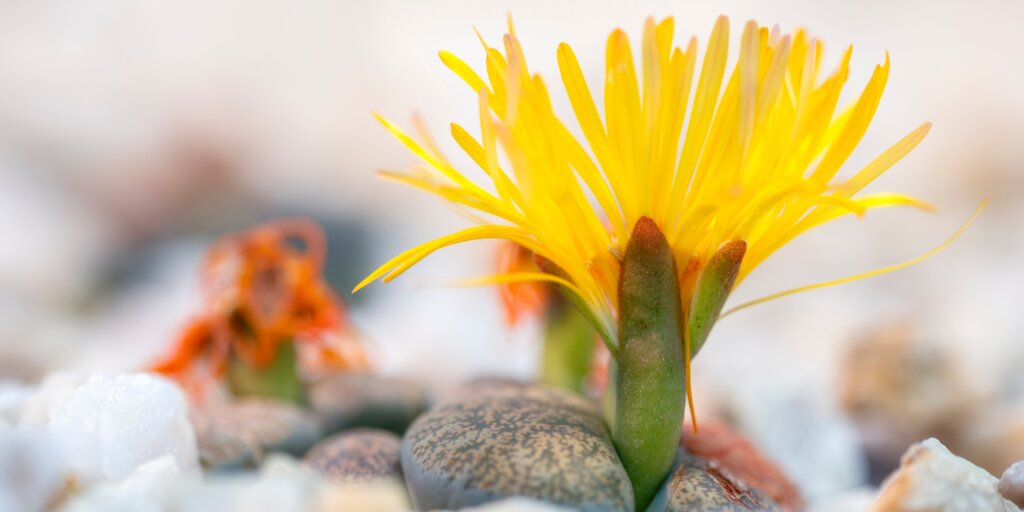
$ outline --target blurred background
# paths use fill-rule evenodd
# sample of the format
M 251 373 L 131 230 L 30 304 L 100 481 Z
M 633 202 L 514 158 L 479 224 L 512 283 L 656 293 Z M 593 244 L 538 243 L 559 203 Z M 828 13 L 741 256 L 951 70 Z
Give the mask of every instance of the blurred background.
M 476 98 L 437 58 L 437 50 L 448 49 L 479 69 L 484 57 L 472 27 L 497 46 L 511 11 L 533 69 L 557 84 L 555 48 L 563 40 L 573 45 L 592 86 L 601 80 L 605 36 L 621 26 L 637 41 L 646 16 L 676 16 L 677 37 L 696 35 L 703 45 L 717 15 L 731 16 L 734 45 L 744 20 L 809 30 L 826 41 L 826 62 L 835 63 L 848 43 L 855 47 L 847 100 L 861 89 L 874 65 L 891 55 L 892 74 L 876 120 L 845 169 L 851 174 L 924 120 L 935 122 L 929 138 L 871 188 L 910 193 L 938 205 L 938 215 L 887 209 L 829 224 L 776 254 L 734 294 L 734 303 L 803 284 L 839 277 L 909 259 L 935 247 L 961 224 L 985 197 L 992 202 L 973 227 L 946 252 L 904 272 L 779 300 L 724 319 L 694 367 L 698 412 L 731 420 L 780 463 L 812 498 L 882 479 L 909 443 L 931 435 L 996 475 L 1024 454 L 1024 276 L 1024 106 L 1024 3 L 995 0 L 965 2 L 925 0 L 840 2 L 739 0 L 719 2 L 382 1 L 180 0 L 174 2 L 30 0 L 0 0 L 0 399 L 54 371 L 125 371 L 144 367 L 165 352 L 184 321 L 199 308 L 198 271 L 204 248 L 219 235 L 279 216 L 307 215 L 324 224 L 330 239 L 328 277 L 348 302 L 380 373 L 412 376 L 439 390 L 478 375 L 532 376 L 537 364 L 536 325 L 507 331 L 494 290 L 435 287 L 430 278 L 476 276 L 491 271 L 495 245 L 478 243 L 443 251 L 395 282 L 348 296 L 353 285 L 396 252 L 467 224 L 433 197 L 377 179 L 375 170 L 407 168 L 415 160 L 372 119 L 374 110 L 401 122 L 418 112 L 441 139 L 450 121 L 474 123 Z M 561 89 L 552 87 L 556 108 L 570 112 Z

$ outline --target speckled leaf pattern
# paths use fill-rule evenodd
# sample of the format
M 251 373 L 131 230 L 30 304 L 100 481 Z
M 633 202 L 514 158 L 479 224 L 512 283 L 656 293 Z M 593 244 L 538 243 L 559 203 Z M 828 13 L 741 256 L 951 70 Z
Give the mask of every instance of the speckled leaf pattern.
M 512 496 L 530 497 L 584 511 L 633 511 L 633 494 L 627 476 L 616 455 L 596 406 L 579 396 L 551 388 L 490 382 L 478 384 L 462 392 L 423 415 L 411 426 L 402 442 L 402 467 L 414 506 L 420 510 L 461 508 Z
M 659 497 L 647 512 L 735 512 L 758 511 L 776 511 L 780 510 L 772 501 L 759 491 L 751 488 L 726 470 L 713 463 L 697 457 L 682 454 L 663 490 L 663 495 Z
M 321 441 L 306 454 L 305 460 L 308 465 L 330 479 L 345 482 L 374 480 L 382 478 L 400 478 L 400 438 L 392 432 L 374 429 L 357 429 L 342 433 Z

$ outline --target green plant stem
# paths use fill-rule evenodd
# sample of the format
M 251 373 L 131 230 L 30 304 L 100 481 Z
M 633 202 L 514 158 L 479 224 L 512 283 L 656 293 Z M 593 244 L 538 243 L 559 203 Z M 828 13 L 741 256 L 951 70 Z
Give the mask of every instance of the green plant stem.
M 636 222 L 623 259 L 619 295 L 619 346 L 614 384 L 616 399 L 614 418 L 610 422 L 613 441 L 632 483 L 637 510 L 644 510 L 656 494 L 671 469 L 679 442 L 684 411 L 685 395 L 681 329 L 681 301 L 674 258 L 665 237 L 651 219 L 645 217 Z
M 595 332 L 589 321 L 572 304 L 554 304 L 546 319 L 546 331 L 542 350 L 541 379 L 543 383 L 583 394 L 594 353 L 596 338 Z
M 258 397 L 271 398 L 297 404 L 304 404 L 306 399 L 304 383 L 298 373 L 297 358 L 294 343 L 281 343 L 271 365 L 264 369 L 252 367 L 233 355 L 229 359 L 227 370 L 229 387 L 235 397 Z

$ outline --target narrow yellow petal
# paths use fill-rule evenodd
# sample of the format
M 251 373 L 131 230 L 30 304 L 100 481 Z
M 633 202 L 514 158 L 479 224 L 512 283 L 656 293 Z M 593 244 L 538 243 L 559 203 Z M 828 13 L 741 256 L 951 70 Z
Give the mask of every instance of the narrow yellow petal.
M 383 277 L 387 280 L 393 279 L 413 265 L 438 249 L 467 241 L 485 239 L 504 239 L 513 241 L 536 252 L 539 247 L 521 229 L 507 226 L 476 226 L 425 243 L 408 250 L 391 259 L 368 276 L 353 289 L 354 293 L 376 280 Z
M 485 82 L 463 61 L 454 55 L 446 51 L 440 51 L 439 56 L 443 63 L 447 67 L 464 81 L 475 93 L 481 90 L 489 90 Z
M 843 185 L 839 193 L 848 197 L 858 192 L 900 160 L 916 147 L 924 138 L 931 129 L 931 123 L 924 123 L 877 157 Z
M 672 183 L 668 214 L 672 215 L 679 210 L 693 175 L 695 165 L 702 151 L 718 99 L 727 58 L 729 30 L 728 19 L 723 16 L 718 18 L 712 32 L 702 65 L 686 135 L 675 177 Z M 670 229 L 668 236 L 672 237 L 673 233 Z
M 411 151 L 425 162 L 460 186 L 481 194 L 486 194 L 486 192 L 478 186 L 471 182 L 435 155 L 429 152 L 389 120 L 380 115 L 374 114 L 378 121 L 397 139 Z
M 740 85 L 739 104 L 739 124 L 737 128 L 742 150 L 745 156 L 749 148 L 757 112 L 757 97 L 759 78 L 759 66 L 758 27 L 755 22 L 751 21 L 745 25 L 741 40 L 742 40 L 738 65 Z
M 848 119 L 820 163 L 812 175 L 812 180 L 824 183 L 831 179 L 849 156 L 862 138 L 876 111 L 889 74 L 889 60 L 887 55 L 884 65 L 877 66 L 863 93 L 852 110 Z
M 847 283 L 896 271 L 915 265 L 932 257 L 947 248 L 969 228 L 987 205 L 987 200 L 977 208 L 968 220 L 947 239 L 938 246 L 924 254 L 910 260 L 862 273 L 842 278 L 803 286 L 776 293 L 757 299 L 746 302 L 729 309 L 719 316 L 722 318 L 747 308 L 798 293 Z

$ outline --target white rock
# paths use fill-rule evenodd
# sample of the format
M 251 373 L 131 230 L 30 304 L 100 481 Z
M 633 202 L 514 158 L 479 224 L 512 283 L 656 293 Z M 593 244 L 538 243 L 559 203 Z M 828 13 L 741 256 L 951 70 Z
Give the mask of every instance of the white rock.
M 283 454 L 272 454 L 261 467 L 260 482 L 288 482 L 295 488 L 299 489 L 309 499 L 303 504 L 309 512 L 359 511 L 374 512 L 402 512 L 410 510 L 410 502 L 404 484 L 389 480 L 370 483 L 347 484 L 334 482 L 324 479 L 322 475 L 293 458 Z M 246 500 L 239 503 L 245 503 L 246 507 L 263 506 Z M 238 510 L 250 510 L 250 508 L 238 508 Z
M 49 422 L 51 412 L 66 402 L 78 387 L 88 380 L 89 375 L 77 373 L 56 373 L 48 376 L 43 380 L 32 395 L 27 398 L 20 404 L 17 424 L 23 427 L 36 428 L 45 427 Z
M 410 510 L 408 498 L 403 485 L 385 481 L 375 484 L 346 485 L 329 482 L 294 459 L 283 455 L 271 455 L 258 473 L 222 474 L 209 476 L 204 480 L 179 473 L 172 457 L 166 456 L 143 465 L 119 483 L 93 486 L 89 491 L 71 500 L 60 512 L 276 512 L 281 511 L 334 512 L 338 511 L 367 512 L 402 512 Z M 547 512 L 561 509 L 539 508 L 506 508 L 501 510 L 535 510 Z
M 21 414 L 21 410 L 28 400 L 34 393 L 34 387 L 12 380 L 0 380 L 0 420 L 8 424 L 12 424 L 16 423 Z
M 154 374 L 93 375 L 63 400 L 53 400 L 54 406 L 40 415 L 47 418 L 46 429 L 57 439 L 66 455 L 68 466 L 83 484 L 119 482 L 144 464 L 164 456 L 171 456 L 179 470 L 185 474 L 199 474 L 195 436 L 187 417 L 187 406 L 184 396 L 176 385 L 155 375 Z
M 878 494 L 877 488 L 866 486 L 861 486 L 855 488 L 823 496 L 816 497 L 809 499 L 805 512 L 862 512 L 868 509 L 875 500 Z
M 378 484 L 339 484 L 328 481 L 293 458 L 285 455 L 275 454 L 267 458 L 259 473 L 209 475 L 203 482 L 196 480 L 174 487 L 162 497 L 161 508 L 152 510 L 172 510 L 178 512 L 276 512 L 281 510 L 319 512 L 351 511 L 356 512 L 397 512 L 411 510 L 404 486 L 393 482 L 382 481 Z M 107 511 L 103 508 L 67 510 L 61 512 L 78 512 Z M 138 510 L 145 512 L 151 510 L 143 507 L 155 502 L 140 504 Z
M 1024 505 L 1024 461 L 1018 461 L 1012 465 L 1004 472 L 997 485 L 997 489 L 1002 496 L 1019 506 Z
M 85 493 L 73 498 L 62 508 L 60 512 L 160 512 L 168 509 L 167 504 L 183 480 L 189 479 L 189 475 L 183 475 L 179 469 L 176 460 L 170 455 L 165 455 L 137 467 L 128 477 L 117 483 L 94 486 Z
M 759 384 L 759 379 L 748 376 L 734 379 L 720 387 L 730 391 L 721 395 L 718 414 L 730 418 L 769 459 L 773 460 L 798 487 L 803 495 L 808 497 L 829 495 L 865 484 L 867 479 L 867 465 L 854 427 L 847 419 L 824 400 L 814 396 L 799 386 L 782 384 L 769 388 Z
M 53 502 L 64 487 L 65 473 L 56 443 L 50 436 L 42 432 L 31 432 L 19 430 L 0 422 L 0 511 L 18 511 L 31 512 L 44 510 Z
M 477 507 L 462 509 L 466 511 L 481 512 L 567 512 L 573 509 L 565 508 L 548 503 L 526 498 L 510 498 Z
M 909 448 L 902 458 L 900 469 L 887 479 L 878 498 L 869 510 L 879 512 L 1018 512 L 1020 509 L 999 495 L 996 489 L 998 480 L 992 475 L 968 461 L 953 454 L 936 439 L 930 438 Z
M 404 485 L 394 480 L 386 479 L 367 483 L 339 483 L 327 482 L 310 509 L 311 512 L 356 511 L 391 512 L 404 512 L 412 509 L 407 492 Z
M 259 474 L 213 475 L 201 484 L 182 487 L 171 500 L 169 509 L 184 512 L 252 512 L 301 511 L 311 510 L 314 502 L 324 484 L 324 480 L 313 472 L 305 469 L 296 461 L 288 457 L 275 455 L 268 458 Z

